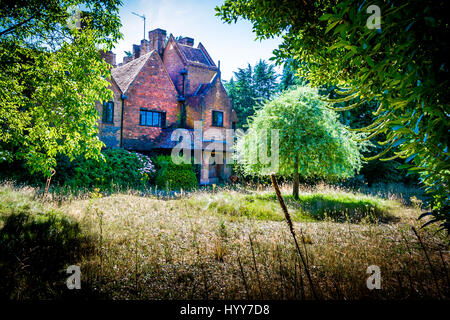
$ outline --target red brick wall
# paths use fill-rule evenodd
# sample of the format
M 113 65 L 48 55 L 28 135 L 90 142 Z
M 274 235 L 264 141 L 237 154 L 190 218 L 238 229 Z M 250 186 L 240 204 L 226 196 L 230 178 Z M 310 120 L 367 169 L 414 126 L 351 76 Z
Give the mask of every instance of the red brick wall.
M 187 106 L 186 123 L 188 128 L 194 128 L 194 121 L 204 120 L 203 125 L 204 131 L 213 126 L 212 125 L 212 110 L 221 111 L 224 113 L 223 126 L 224 129 L 230 129 L 232 126 L 231 122 L 232 120 L 232 109 L 231 102 L 219 78 L 217 79 L 213 87 L 209 89 L 205 96 L 189 96 L 186 102 Z
M 231 102 L 226 93 L 225 89 L 221 83 L 220 79 L 217 79 L 214 86 L 208 91 L 205 97 L 204 102 L 203 112 L 204 116 L 204 123 L 203 127 L 205 131 L 210 128 L 218 128 L 212 126 L 212 111 L 214 110 L 223 112 L 223 129 L 229 129 L 232 127 L 231 122 L 231 112 L 232 108 L 231 106 Z
M 112 80 L 110 88 L 113 92 L 114 96 L 113 100 L 114 104 L 113 123 L 103 123 L 102 120 L 103 106 L 103 102 L 96 102 L 96 108 L 99 114 L 98 121 L 99 133 L 100 139 L 104 142 L 107 147 L 112 148 L 118 148 L 120 145 L 120 136 L 121 114 L 121 105 L 122 103 L 120 90 Z
M 123 142 L 123 147 L 129 149 L 138 149 L 143 150 L 152 148 L 153 140 L 161 134 L 161 128 L 155 127 L 142 126 L 139 124 L 140 118 L 140 109 L 142 108 L 150 110 L 166 112 L 166 126 L 175 126 L 179 118 L 180 108 L 177 101 L 177 93 L 164 67 L 159 55 L 155 52 L 151 56 L 143 67 L 133 83 L 127 93 L 128 98 L 125 102 L 124 113 Z
M 202 118 L 202 107 L 201 107 L 204 102 L 203 96 L 192 96 L 187 98 L 186 103 L 186 127 L 190 129 L 194 129 L 194 122 L 196 121 L 200 121 Z
M 187 69 L 188 70 L 186 88 L 186 95 L 190 95 L 194 94 L 197 89 L 198 89 L 199 85 L 205 83 L 209 83 L 217 72 L 217 71 L 195 66 L 189 65 Z
M 186 65 L 177 50 L 174 40 L 170 40 L 166 48 L 165 49 L 163 58 L 165 66 L 169 74 L 177 89 L 181 94 L 182 90 L 182 76 L 180 75 L 180 71 L 185 68 L 188 72 L 185 81 L 186 90 L 185 95 L 193 95 L 198 88 L 200 84 L 205 83 L 209 83 L 217 71 L 216 67 L 212 70 L 204 67 L 191 65 Z
M 178 91 L 181 93 L 182 91 L 182 77 L 179 72 L 185 67 L 184 63 L 182 59 L 178 53 L 174 43 L 170 40 L 167 46 L 164 51 L 163 58 L 164 63 L 165 67 Z

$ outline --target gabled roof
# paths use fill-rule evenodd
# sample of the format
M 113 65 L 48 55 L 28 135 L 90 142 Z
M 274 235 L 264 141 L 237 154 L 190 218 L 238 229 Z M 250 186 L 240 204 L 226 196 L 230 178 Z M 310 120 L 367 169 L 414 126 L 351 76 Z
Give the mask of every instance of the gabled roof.
M 193 62 L 203 64 L 207 66 L 213 66 L 208 59 L 201 49 L 191 47 L 191 46 L 178 43 L 182 53 L 184 54 L 186 58 L 189 62 Z
M 187 45 L 182 44 L 175 40 L 175 39 L 171 33 L 168 41 L 173 44 L 176 51 L 179 55 L 185 64 L 206 68 L 212 70 L 219 70 L 215 64 L 202 44 L 200 42 L 197 48 Z
M 127 63 L 120 67 L 112 69 L 111 72 L 112 77 L 124 95 L 128 89 L 139 73 L 151 55 L 157 51 L 153 50 L 152 51 L 142 56 Z
M 200 41 L 197 47 L 199 49 L 202 51 L 211 64 L 212 66 L 216 66 L 213 60 L 209 54 L 206 49 Z
M 194 92 L 194 96 L 203 95 L 209 88 L 209 84 L 205 83 L 201 83 L 203 84 L 200 84 L 196 91 Z
M 194 92 L 194 96 L 197 96 L 206 94 L 214 85 L 216 81 L 216 80 L 220 79 L 219 73 L 216 73 L 213 77 L 209 83 L 204 83 L 200 84 L 196 91 Z

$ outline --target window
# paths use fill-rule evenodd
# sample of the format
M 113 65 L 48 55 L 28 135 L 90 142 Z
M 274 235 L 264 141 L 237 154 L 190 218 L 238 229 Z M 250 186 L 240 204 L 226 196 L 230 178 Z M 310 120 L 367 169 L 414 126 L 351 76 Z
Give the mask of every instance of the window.
M 110 102 L 104 102 L 103 105 L 102 119 L 103 123 L 113 123 L 114 106 L 114 102 L 112 101 L 108 101 Z
M 161 127 L 165 127 L 166 116 L 167 115 L 163 112 L 150 111 L 142 109 L 140 111 L 140 125 L 146 126 Z
M 221 127 L 223 126 L 223 112 L 217 111 L 212 111 L 212 126 Z

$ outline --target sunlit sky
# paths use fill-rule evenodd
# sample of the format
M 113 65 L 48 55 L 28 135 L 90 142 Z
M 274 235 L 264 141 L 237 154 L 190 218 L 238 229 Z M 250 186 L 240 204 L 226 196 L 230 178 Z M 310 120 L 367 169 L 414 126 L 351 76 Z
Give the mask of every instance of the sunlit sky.
M 120 40 L 113 51 L 117 55 L 116 62 L 122 62 L 124 51 L 132 51 L 132 44 L 139 44 L 143 37 L 143 20 L 131 13 L 133 12 L 146 16 L 146 39 L 148 39 L 148 31 L 157 28 L 166 29 L 168 36 L 171 32 L 175 36 L 185 36 L 193 38 L 195 48 L 200 41 L 205 47 L 216 64 L 219 59 L 221 63 L 222 79 L 229 80 L 238 68 L 246 67 L 249 62 L 252 66 L 260 59 L 268 60 L 272 56 L 272 52 L 281 42 L 280 38 L 259 41 L 255 40 L 256 36 L 252 31 L 252 25 L 247 21 L 240 20 L 235 24 L 225 24 L 215 14 L 215 7 L 223 3 L 224 0 L 123 0 L 123 5 L 120 10 L 122 25 L 121 31 L 125 39 Z

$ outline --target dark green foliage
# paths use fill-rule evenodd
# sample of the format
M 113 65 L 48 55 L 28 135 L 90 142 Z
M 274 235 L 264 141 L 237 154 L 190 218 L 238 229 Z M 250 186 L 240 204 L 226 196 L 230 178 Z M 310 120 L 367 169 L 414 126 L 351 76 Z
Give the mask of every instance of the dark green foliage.
M 197 178 L 195 174 L 192 170 L 177 170 L 173 168 L 166 170 L 163 174 L 159 174 L 156 179 L 156 186 L 163 188 L 167 188 L 171 190 L 176 190 L 181 189 L 186 190 L 190 190 L 196 187 L 198 183 L 197 182 Z
M 229 82 L 224 85 L 230 98 L 232 102 L 232 106 L 236 113 L 238 121 L 236 124 L 236 128 L 242 128 L 245 123 L 246 125 L 247 118 L 254 113 L 255 100 L 254 102 L 255 95 L 254 91 L 251 85 L 251 78 L 252 70 L 250 64 L 247 69 L 239 69 L 239 71 L 235 73 L 236 81 L 232 78 Z
M 73 188 L 71 189 L 87 188 L 91 189 L 98 188 L 103 191 L 110 190 L 116 188 L 122 189 L 131 188 L 141 189 L 149 179 L 140 172 L 143 166 L 136 154 L 127 151 L 123 149 L 107 149 L 102 152 L 102 158 L 98 160 L 78 158 L 72 162 L 65 160 L 60 161 L 56 169 L 55 182 Z
M 153 162 L 155 166 L 157 175 L 156 174 L 155 184 L 160 188 L 172 190 L 180 190 L 178 189 L 189 190 L 194 189 L 198 184 L 196 172 L 195 165 L 189 164 L 174 164 L 172 161 L 171 156 L 165 156 L 161 155 L 153 158 Z
M 232 165 L 232 169 L 233 175 L 237 177 L 238 178 L 238 182 L 241 183 L 246 184 L 252 187 L 254 186 L 263 185 L 267 185 L 267 186 L 271 185 L 270 177 L 269 176 L 265 176 L 251 175 L 245 172 L 245 167 L 244 165 L 237 162 L 233 164 Z M 287 182 L 282 176 L 278 179 L 282 182 Z
M 60 213 L 53 211 L 30 214 L 30 208 L 24 207 L 7 216 L 2 217 L 3 226 L 0 232 L 0 272 L 1 276 L 0 287 L 0 298 L 5 299 L 46 299 L 69 294 L 65 282 L 66 278 L 65 269 L 70 265 L 76 265 L 84 253 L 93 252 L 93 246 L 89 238 L 83 235 L 78 224 L 71 221 Z
M 255 92 L 256 96 L 256 100 L 257 104 L 261 103 L 265 100 L 270 99 L 275 92 L 277 92 L 277 80 L 278 76 L 275 71 L 273 65 L 269 64 L 265 60 L 260 60 L 253 69 L 253 75 L 252 79 Z
M 412 184 L 418 182 L 417 175 L 408 175 L 407 170 L 400 167 L 406 163 L 403 159 L 394 159 L 390 161 L 383 161 L 379 159 L 365 162 L 362 167 L 360 173 L 363 177 L 363 181 L 371 185 L 374 183 L 395 183 L 399 182 Z M 363 128 L 369 126 L 372 122 L 372 114 L 378 109 L 378 102 L 375 100 L 360 104 L 358 108 L 339 112 L 341 122 L 351 128 Z M 366 157 L 373 157 L 384 150 L 384 146 L 377 143 L 384 141 L 386 137 L 383 133 L 374 137 L 371 141 L 374 145 L 368 150 L 362 154 Z M 322 88 L 322 94 L 335 98 L 339 96 L 335 91 L 336 87 Z M 340 103 L 336 103 L 333 107 L 341 108 L 345 108 L 351 105 L 354 101 L 345 101 Z M 385 157 L 390 157 L 394 156 L 394 152 L 390 151 Z
M 237 72 L 234 72 L 234 77 L 227 83 L 225 85 L 228 94 L 232 102 L 233 108 L 236 112 L 238 120 L 236 127 L 241 128 L 247 123 L 247 119 L 255 113 L 255 107 L 266 99 L 270 99 L 273 94 L 277 92 L 278 88 L 277 79 L 278 76 L 275 71 L 273 65 L 268 64 L 265 60 L 261 60 L 253 67 L 249 64 L 246 69 L 239 68 Z
M 450 230 L 450 192 L 449 188 L 450 170 L 448 145 L 449 135 L 450 71 L 448 67 L 448 58 L 450 54 L 450 27 L 448 21 L 449 2 L 432 0 L 416 1 L 401 0 L 397 1 L 379 1 L 343 0 L 330 1 L 226 0 L 222 6 L 216 8 L 218 14 L 225 22 L 232 23 L 243 17 L 251 22 L 258 39 L 282 36 L 284 41 L 274 52 L 276 62 L 281 63 L 290 58 L 298 62 L 298 73 L 308 79 L 313 87 L 331 84 L 339 84 L 339 98 L 331 98 L 332 102 L 355 101 L 351 106 L 338 110 L 343 111 L 359 107 L 361 103 L 376 100 L 379 104 L 376 112 L 372 114 L 372 125 L 359 130 L 369 134 L 368 140 L 378 135 L 384 135 L 383 148 L 377 156 L 389 160 L 396 158 L 404 159 L 409 170 L 420 175 L 420 180 L 429 195 L 429 209 L 444 229 Z M 366 26 L 371 16 L 370 5 L 378 5 L 381 15 L 381 27 L 377 29 Z M 389 156 L 391 150 L 394 154 Z
M 404 183 L 415 182 L 411 178 L 411 180 L 406 177 L 406 170 L 399 168 L 402 165 L 396 161 L 384 162 L 379 160 L 375 160 L 364 163 L 363 167 L 361 168 L 360 173 L 364 177 L 364 181 L 368 183 L 369 187 L 375 183 Z
M 305 85 L 309 82 L 307 80 L 296 75 L 296 71 L 297 69 L 296 65 L 296 61 L 292 59 L 288 59 L 284 62 L 283 66 L 283 70 L 280 81 L 279 86 L 280 91 L 283 91 L 297 85 Z
M 32 174 L 27 170 L 25 160 L 17 160 L 10 162 L 0 162 L 0 180 L 5 181 L 14 181 L 20 183 L 22 183 L 33 186 L 41 186 L 45 184 L 45 179 L 39 174 Z
M 102 191 L 109 191 L 128 188 L 141 189 L 145 188 L 149 182 L 154 178 L 155 174 L 151 163 L 146 165 L 145 160 L 149 158 L 142 155 L 130 152 L 123 149 L 103 149 L 100 159 L 86 159 L 82 156 L 75 158 L 72 162 L 66 155 L 58 155 L 56 158 L 57 162 L 56 173 L 52 178 L 51 186 L 59 186 L 65 188 L 69 188 L 73 191 L 98 188 Z M 11 180 L 43 188 L 45 181 L 40 174 L 30 174 L 23 161 L 17 161 L 12 163 L 0 163 L 1 172 L 0 179 L 5 180 Z

